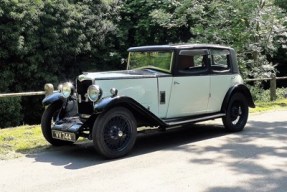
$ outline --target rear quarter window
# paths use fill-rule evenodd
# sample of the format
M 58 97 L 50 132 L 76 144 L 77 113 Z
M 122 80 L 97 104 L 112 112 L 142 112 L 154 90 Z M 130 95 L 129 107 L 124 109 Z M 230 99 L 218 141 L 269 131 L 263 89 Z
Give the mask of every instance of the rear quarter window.
M 230 63 L 230 54 L 229 50 L 211 50 L 211 58 L 212 56 L 211 68 L 212 72 L 217 73 L 219 73 L 230 72 L 231 68 Z

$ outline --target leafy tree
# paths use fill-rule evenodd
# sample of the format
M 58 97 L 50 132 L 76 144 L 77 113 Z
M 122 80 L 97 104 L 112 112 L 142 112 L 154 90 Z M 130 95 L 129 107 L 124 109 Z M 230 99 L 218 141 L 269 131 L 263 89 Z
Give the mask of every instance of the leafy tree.
M 279 72 L 279 75 L 285 75 L 286 77 L 287 71 L 287 53 L 286 49 L 287 45 L 285 40 L 283 43 L 282 41 L 282 46 L 274 56 L 272 60 L 274 61 L 272 62 L 278 63 L 278 64 L 277 68 Z M 275 0 L 275 4 L 282 8 L 284 11 L 286 15 L 287 12 L 287 4 L 285 0 Z M 287 27 L 287 21 L 285 21 L 285 27 Z M 283 83 L 284 85 L 284 82 L 280 82 Z M 283 35 L 286 36 L 286 34 Z M 286 83 L 285 86 L 286 88 Z
M 275 0 L 275 4 L 279 6 L 280 7 L 285 10 L 286 13 L 287 9 L 287 5 L 285 0 Z
M 212 0 L 203 1 L 195 0 L 177 2 L 174 13 L 165 9 L 155 10 L 152 14 L 155 21 L 165 28 L 178 28 L 182 26 L 188 26 L 194 36 L 189 40 L 193 42 L 210 43 L 225 44 L 234 47 L 238 52 L 241 69 L 245 75 L 260 76 L 267 76 L 275 72 L 274 67 L 266 58 L 271 57 L 285 39 L 282 36 L 286 37 L 286 27 L 283 25 L 286 18 L 279 7 L 275 6 L 273 1 L 255 0 L 224 0 L 226 1 Z M 250 74 L 247 68 L 248 64 L 252 70 Z
M 180 41 L 185 42 L 191 37 L 191 34 L 186 26 L 180 26 L 177 28 L 169 30 L 166 30 L 166 27 L 161 25 L 153 19 L 152 15 L 153 11 L 163 9 L 173 12 L 176 7 L 176 1 L 172 0 L 161 1 L 145 0 L 124 0 L 120 8 L 120 20 L 118 24 L 117 41 L 117 48 L 121 51 L 126 51 L 126 48 L 133 46 L 147 45 L 152 44 L 166 44 L 180 42 Z
M 287 9 L 285 0 L 189 0 L 164 0 L 157 1 L 147 0 L 22 0 L 0 0 L 0 78 L 0 92 L 9 92 L 30 91 L 42 89 L 44 84 L 48 82 L 56 84 L 62 81 L 73 80 L 80 71 L 89 69 L 98 70 L 117 69 L 126 67 L 118 65 L 122 57 L 126 57 L 126 49 L 131 46 L 192 42 L 225 44 L 234 47 L 238 52 L 241 70 L 245 75 L 260 76 L 267 76 L 275 72 L 274 63 L 284 61 L 285 57 L 279 56 L 286 54 L 286 13 Z M 11 124 L 7 126 L 12 126 L 22 121 L 26 123 L 39 123 L 42 108 L 40 97 L 27 97 L 22 99 L 16 98 L 5 99 L 0 101 L 0 109 L 5 109 L 0 116 L 0 122 L 6 122 L 8 117 L 14 118 Z M 21 110 L 20 101 L 23 107 Z
M 33 33 L 35 29 L 34 25 L 37 20 L 37 9 L 39 5 L 35 1 L 35 4 L 24 2 L 1 0 L 0 21 L 0 28 L 1 34 L 0 45 L 0 58 L 1 62 L 0 71 L 0 75 L 3 79 L 0 83 L 0 92 L 8 92 L 21 91 L 23 86 L 31 83 L 29 76 L 36 71 L 35 65 L 32 61 L 30 65 L 26 65 L 26 60 L 30 60 L 34 50 L 33 49 L 35 42 Z M 21 109 L 20 104 L 21 100 L 18 98 L 10 98 L 8 99 L 1 99 L 0 107 L 4 114 L 1 115 L 1 126 L 11 126 L 19 124 L 21 120 Z M 26 44 L 27 41 L 30 41 L 30 44 Z M 26 54 L 29 57 L 25 57 Z
M 113 23 L 108 20 L 108 11 L 112 11 L 110 5 L 99 0 L 84 0 L 80 1 L 56 0 L 45 1 L 39 0 L 0 0 L 0 28 L 1 34 L 0 45 L 0 75 L 3 79 L 0 83 L 0 92 L 14 92 L 36 90 L 43 89 L 43 85 L 47 82 L 56 84 L 60 81 L 74 80 L 75 76 L 80 73 L 80 69 L 83 63 L 91 61 L 99 52 L 100 47 L 105 46 L 105 36 L 113 32 L 114 28 Z M 24 123 L 38 123 L 40 119 L 41 110 L 41 98 L 22 98 L 24 118 Z

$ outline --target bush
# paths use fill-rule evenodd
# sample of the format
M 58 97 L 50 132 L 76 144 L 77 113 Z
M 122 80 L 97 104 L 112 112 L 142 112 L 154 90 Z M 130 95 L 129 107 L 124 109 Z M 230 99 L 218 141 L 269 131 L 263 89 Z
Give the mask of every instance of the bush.
M 3 128 L 17 126 L 21 120 L 22 119 L 21 110 L 21 98 L 17 97 L 13 97 L 15 98 L 0 98 L 0 115 L 1 119 L 0 124 L 0 128 Z
M 281 99 L 286 98 L 287 90 L 287 88 L 278 88 L 277 87 L 276 92 L 277 99 Z
M 255 102 L 259 102 L 257 101 L 264 102 L 269 102 L 270 100 L 270 91 L 269 89 L 265 90 L 263 88 L 256 86 L 250 86 L 249 88 L 251 92 L 251 94 Z M 276 98 L 279 99 L 284 99 L 286 94 L 287 94 L 287 88 L 277 88 L 276 91 Z
M 30 125 L 40 124 L 41 120 L 41 117 L 44 110 L 44 108 L 42 104 L 42 99 L 43 101 L 44 96 L 31 96 L 27 97 L 22 97 L 22 102 L 21 100 L 23 118 L 22 120 L 25 125 L 27 124 Z

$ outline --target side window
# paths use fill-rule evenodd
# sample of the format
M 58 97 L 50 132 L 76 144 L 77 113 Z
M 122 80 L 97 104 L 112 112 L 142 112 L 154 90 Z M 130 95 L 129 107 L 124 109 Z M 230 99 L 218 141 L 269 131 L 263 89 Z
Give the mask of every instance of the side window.
M 196 73 L 206 69 L 208 57 L 208 51 L 206 50 L 183 50 L 179 52 L 178 66 L 178 71 L 181 73 Z
M 205 67 L 206 66 L 205 63 L 205 57 L 204 59 L 205 55 L 195 55 L 194 58 L 194 67 Z
M 223 72 L 229 72 L 230 70 L 230 52 L 227 50 L 211 50 L 212 59 L 211 66 L 211 70 L 214 72 L 222 73 Z

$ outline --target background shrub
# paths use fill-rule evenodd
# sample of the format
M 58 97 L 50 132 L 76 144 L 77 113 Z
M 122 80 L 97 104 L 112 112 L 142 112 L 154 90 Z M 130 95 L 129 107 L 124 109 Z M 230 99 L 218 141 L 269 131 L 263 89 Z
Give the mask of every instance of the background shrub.
M 21 107 L 21 99 L 17 97 L 12 97 L 14 98 L 0 98 L 0 118 L 1 116 L 0 124 L 0 128 L 12 127 L 17 125 L 21 122 L 22 118 Z
M 249 86 L 249 88 L 251 92 L 251 94 L 255 102 L 269 102 L 270 100 L 270 91 L 269 89 L 265 90 L 263 88 L 256 86 Z M 276 91 L 276 98 L 279 99 L 284 99 L 287 93 L 287 88 L 283 88 L 285 87 L 281 88 L 277 88 Z

